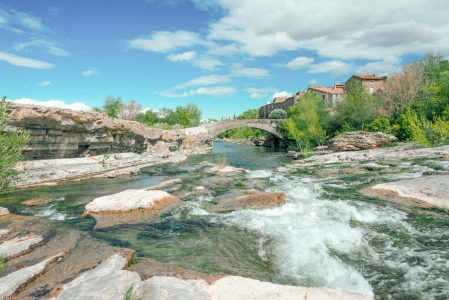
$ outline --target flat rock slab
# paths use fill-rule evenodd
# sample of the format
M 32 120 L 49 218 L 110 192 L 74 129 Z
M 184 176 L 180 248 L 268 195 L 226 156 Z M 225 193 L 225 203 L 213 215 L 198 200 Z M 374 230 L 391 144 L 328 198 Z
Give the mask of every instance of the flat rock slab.
M 0 238 L 1 238 L 9 233 L 11 231 L 8 229 L 0 229 Z
M 0 207 L 0 216 L 8 215 L 9 214 L 9 210 L 8 209 L 4 207 Z
M 328 145 L 329 149 L 336 151 L 347 151 L 360 150 L 371 149 L 383 146 L 389 143 L 398 141 L 398 139 L 393 135 L 380 132 L 374 132 L 356 131 L 354 132 L 348 132 L 337 136 L 328 141 Z
M 210 285 L 206 282 L 202 280 L 184 280 L 172 277 L 156 276 L 144 281 L 145 295 L 144 299 L 151 300 L 155 299 L 172 300 L 178 299 L 193 300 L 261 300 L 270 299 L 291 300 L 295 299 L 322 300 L 333 300 L 337 299 L 354 300 L 363 300 L 372 299 L 371 297 L 355 293 L 338 291 L 325 288 L 309 288 L 297 286 L 290 286 L 275 284 L 237 276 L 226 276 L 216 281 Z
M 0 278 L 0 299 L 6 299 L 17 292 L 20 288 L 25 285 L 44 272 L 48 265 L 54 261 L 64 256 L 64 253 L 60 253 L 41 262 L 31 266 L 23 268 L 19 270 Z
M 124 270 L 123 269 L 128 263 L 130 257 L 122 254 L 114 254 L 94 269 L 84 273 L 72 281 L 66 284 L 62 287 L 62 291 L 55 299 L 78 299 L 82 300 L 91 299 L 126 299 L 125 296 L 128 293 L 137 299 L 141 299 L 139 294 L 141 290 L 141 278 L 137 273 Z M 134 299 L 132 296 L 130 299 Z
M 156 190 L 134 189 L 130 189 L 114 194 L 97 198 L 85 206 L 85 214 L 111 213 L 128 212 L 134 210 L 141 209 L 160 210 L 171 203 L 180 200 L 164 191 Z
M 33 247 L 38 245 L 43 241 L 43 237 L 36 235 L 28 235 L 30 236 L 19 237 L 9 240 L 3 242 L 0 246 L 0 255 L 7 258 L 11 258 L 19 255 L 29 250 Z
M 247 170 L 242 168 L 238 168 L 231 166 L 217 166 L 210 168 L 205 172 L 211 173 L 215 173 L 220 175 L 237 174 L 242 173 L 246 173 L 249 171 Z
M 179 178 L 176 178 L 172 179 L 166 180 L 157 185 L 151 186 L 145 189 L 148 190 L 157 190 L 166 188 L 171 186 L 182 182 L 183 181 Z
M 378 196 L 389 199 L 397 202 L 425 207 L 432 207 L 445 208 L 449 209 L 449 175 L 437 175 L 435 176 L 427 176 L 376 185 L 365 190 L 364 191 L 365 194 L 373 196 Z

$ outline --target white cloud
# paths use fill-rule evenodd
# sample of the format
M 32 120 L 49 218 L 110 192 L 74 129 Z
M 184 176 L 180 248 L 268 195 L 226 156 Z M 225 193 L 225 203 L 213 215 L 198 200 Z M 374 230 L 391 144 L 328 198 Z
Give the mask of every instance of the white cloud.
M 307 49 L 316 51 L 319 55 L 337 59 L 365 59 L 378 60 L 387 57 L 400 57 L 405 54 L 414 53 L 439 52 L 446 56 L 449 51 L 449 24 L 446 19 L 449 14 L 449 7 L 446 0 L 378 0 L 374 6 L 372 2 L 361 2 L 357 0 L 306 0 L 302 1 L 282 0 L 248 0 L 244 1 L 228 0 L 216 0 L 226 14 L 210 26 L 209 39 L 236 45 L 240 52 L 253 56 L 270 56 L 280 51 L 288 50 Z
M 298 57 L 290 61 L 286 64 L 284 66 L 292 70 L 297 70 L 306 67 L 314 62 L 314 59 L 310 57 Z
M 308 84 L 311 85 L 317 85 L 318 83 L 319 82 L 315 79 L 313 79 L 309 81 Z
M 367 65 L 362 66 L 357 69 L 357 73 L 364 74 L 374 74 L 389 75 L 394 74 L 400 72 L 402 68 L 400 59 L 392 57 L 393 58 L 386 58 L 380 61 L 371 62 L 366 64 Z
M 224 65 L 221 61 L 213 58 L 205 57 L 201 57 L 203 58 L 198 59 L 193 62 L 193 65 L 199 68 L 206 70 L 212 70 L 216 69 L 216 68 Z
M 33 30 L 40 31 L 44 30 L 45 28 L 42 23 L 42 21 L 38 18 L 22 12 L 14 12 L 16 20 L 19 23 L 23 26 Z
M 279 97 L 290 97 L 292 94 L 286 91 L 278 91 L 280 92 L 276 92 L 270 97 L 273 99 Z
M 81 102 L 67 103 L 62 100 L 48 100 L 44 101 L 27 98 L 18 98 L 20 99 L 9 100 L 12 102 L 20 104 L 24 104 L 37 105 L 49 107 L 55 107 L 59 108 L 70 109 L 80 111 L 90 111 L 91 107 L 87 106 L 86 104 Z
M 325 61 L 320 63 L 309 65 L 310 69 L 308 72 L 313 74 L 320 73 L 329 73 L 335 76 L 343 75 L 347 73 L 352 70 L 352 65 L 349 64 L 343 61 L 337 60 L 331 60 L 329 61 Z
M 248 88 L 244 90 L 250 94 L 249 97 L 252 99 L 258 99 L 267 98 L 269 94 L 271 94 L 278 91 L 278 89 L 272 88 Z
M 0 52 L 0 60 L 5 61 L 10 64 L 12 65 L 31 68 L 42 69 L 47 69 L 52 68 L 55 66 L 53 64 L 43 61 L 33 59 L 20 56 L 13 54 L 2 52 Z
M 189 61 L 195 58 L 196 56 L 196 52 L 194 51 L 186 51 L 188 52 L 184 52 L 176 54 L 172 54 L 167 57 L 168 59 L 169 60 L 173 62 L 185 61 Z
M 32 40 L 25 42 L 17 43 L 14 45 L 14 49 L 18 51 L 21 51 L 26 50 L 30 48 L 42 48 L 48 53 L 57 56 L 61 56 L 65 57 L 70 55 L 67 51 L 56 46 L 54 42 L 49 41 L 40 39 L 32 39 Z
M 261 68 L 256 68 L 244 67 L 238 64 L 234 67 L 233 73 L 232 71 L 233 76 L 252 77 L 260 78 L 261 77 L 265 77 L 269 76 L 269 74 L 268 70 Z
M 225 96 L 231 95 L 236 93 L 237 91 L 234 87 L 226 86 L 217 86 L 215 87 L 200 87 L 196 89 L 180 93 L 175 93 L 171 91 L 164 91 L 159 93 L 160 95 L 165 97 L 180 98 L 185 98 L 185 97 L 202 95 L 207 96 L 212 96 L 216 97 Z
M 98 72 L 94 70 L 86 70 L 82 72 L 82 75 L 85 77 L 91 77 L 97 75 Z
M 52 82 L 51 84 L 51 81 L 47 80 L 43 81 L 38 85 L 43 87 L 50 86 L 51 86 Z
M 209 85 L 220 84 L 229 83 L 231 78 L 229 75 L 216 75 L 212 75 L 202 76 L 195 78 L 175 87 L 175 89 L 180 89 L 189 87 L 194 86 L 198 86 Z
M 153 52 L 165 52 L 173 50 L 180 48 L 191 47 L 201 43 L 201 41 L 198 34 L 193 32 L 182 30 L 176 31 L 160 31 L 152 33 L 148 38 L 138 38 L 128 41 L 129 47 L 143 50 Z

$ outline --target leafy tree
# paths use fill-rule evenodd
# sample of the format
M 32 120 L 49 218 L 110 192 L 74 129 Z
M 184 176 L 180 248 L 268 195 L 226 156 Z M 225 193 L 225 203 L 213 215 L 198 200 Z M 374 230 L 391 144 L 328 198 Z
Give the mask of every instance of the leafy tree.
M 283 119 L 287 118 L 287 112 L 285 110 L 281 109 L 275 109 L 269 114 L 269 118 L 272 119 Z
M 415 111 L 408 107 L 406 107 L 401 115 L 397 118 L 396 123 L 399 127 L 396 134 L 401 140 L 408 141 L 416 141 L 424 145 L 428 145 L 430 144 L 426 137 L 422 124 L 419 119 Z
M 18 172 L 15 168 L 16 163 L 23 159 L 22 152 L 23 148 L 27 145 L 29 138 L 27 134 L 21 132 L 11 131 L 6 129 L 6 124 L 8 104 L 4 96 L 0 102 L 0 194 L 4 194 L 10 190 L 10 183 L 18 176 Z
M 352 81 L 345 87 L 347 95 L 346 94 L 346 99 L 338 103 L 336 107 L 336 112 L 333 118 L 333 130 L 337 131 L 343 128 L 354 130 L 364 130 L 366 126 L 377 118 L 381 116 L 382 106 L 381 102 L 377 97 L 370 95 L 360 83 Z
M 123 105 L 123 100 L 119 97 L 107 96 L 104 101 L 104 106 L 103 104 L 102 112 L 106 114 L 108 116 L 113 118 L 117 118 L 119 116 L 119 112 Z
M 314 93 L 307 92 L 304 95 L 299 102 L 289 108 L 288 115 L 288 119 L 284 122 L 280 124 L 278 130 L 294 145 L 302 151 L 306 152 L 316 146 L 321 145 L 325 142 L 327 137 L 325 128 L 327 127 L 328 117 L 328 113 L 325 111 L 324 104 L 319 96 Z
M 250 109 L 245 111 L 240 115 L 236 118 L 239 119 L 258 119 L 259 117 L 259 113 L 257 109 Z
M 152 126 L 157 123 L 159 119 L 157 114 L 153 111 L 152 110 L 148 110 L 143 113 L 138 114 L 136 118 L 137 121 L 142 123 L 148 126 Z

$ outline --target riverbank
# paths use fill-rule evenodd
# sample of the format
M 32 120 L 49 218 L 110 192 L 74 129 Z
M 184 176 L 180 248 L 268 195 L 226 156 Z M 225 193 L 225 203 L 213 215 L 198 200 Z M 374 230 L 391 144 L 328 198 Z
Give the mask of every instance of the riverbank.
M 0 218 L 0 229 L 10 230 L 1 242 L 19 237 L 42 236 L 44 240 L 26 254 L 7 261 L 1 276 L 11 274 L 22 266 L 34 265 L 66 251 L 66 255 L 50 261 L 42 274 L 18 292 L 16 298 L 30 298 L 34 295 L 52 296 L 61 293 L 61 287 L 79 278 L 90 278 L 88 273 L 125 249 L 136 251 L 136 258 L 130 260 L 131 266 L 111 270 L 111 278 L 101 277 L 103 286 L 121 293 L 129 287 L 130 281 L 113 281 L 118 278 L 136 278 L 135 284 L 149 285 L 162 293 L 199 293 L 211 296 L 217 282 L 232 275 L 239 279 L 228 283 L 228 290 L 256 292 L 252 289 L 245 290 L 241 283 L 265 291 L 267 287 L 280 293 L 287 293 L 293 285 L 297 293 L 307 292 L 309 299 L 315 290 L 301 287 L 325 287 L 342 292 L 378 298 L 394 297 L 429 298 L 449 296 L 448 283 L 431 278 L 445 278 L 447 258 L 449 224 L 443 211 L 405 206 L 362 194 L 361 190 L 383 183 L 448 174 L 447 149 L 418 149 L 409 145 L 374 150 L 387 155 L 388 160 L 379 159 L 382 154 L 367 154 L 373 151 L 341 152 L 322 160 L 323 155 L 308 158 L 307 165 L 288 159 L 285 152 L 259 147 L 240 146 L 216 142 L 213 153 L 191 156 L 179 163 L 158 163 L 142 169 L 136 176 L 99 177 L 46 187 L 24 189 L 0 199 L 0 206 L 7 207 L 12 214 Z M 180 200 L 159 203 L 164 207 L 135 198 L 126 200 L 113 209 L 105 199 L 120 199 L 126 190 L 141 195 L 162 191 Z M 118 209 L 122 204 L 131 211 L 96 213 L 92 216 L 87 210 L 95 206 L 96 211 Z M 75 237 L 81 248 L 72 248 L 70 237 Z M 69 277 L 61 270 L 77 265 Z M 191 285 L 190 279 L 199 280 L 200 288 Z M 33 253 L 47 253 L 34 260 Z M 57 244 L 63 245 L 67 238 L 67 250 Z M 57 280 L 49 275 L 59 273 Z M 397 151 L 396 157 L 388 151 Z

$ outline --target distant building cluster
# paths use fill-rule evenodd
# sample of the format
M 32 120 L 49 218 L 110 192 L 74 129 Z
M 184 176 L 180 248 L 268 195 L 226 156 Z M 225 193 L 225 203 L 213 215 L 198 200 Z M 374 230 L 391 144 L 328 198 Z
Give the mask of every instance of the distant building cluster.
M 348 85 L 352 81 L 360 83 L 366 90 L 369 94 L 375 94 L 382 90 L 387 78 L 386 76 L 379 76 L 375 74 L 371 74 L 365 75 L 361 74 L 352 76 L 344 83 L 338 83 L 331 87 L 321 86 L 309 86 L 306 91 L 300 91 L 291 96 L 279 97 L 274 98 L 273 102 L 259 108 L 259 118 L 268 118 L 271 112 L 276 109 L 281 109 L 288 111 L 288 107 L 295 105 L 302 97 L 307 92 L 312 92 L 321 97 L 326 107 L 330 109 L 334 107 L 337 103 L 345 98 L 345 85 Z

